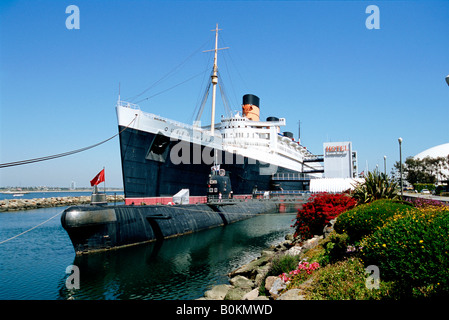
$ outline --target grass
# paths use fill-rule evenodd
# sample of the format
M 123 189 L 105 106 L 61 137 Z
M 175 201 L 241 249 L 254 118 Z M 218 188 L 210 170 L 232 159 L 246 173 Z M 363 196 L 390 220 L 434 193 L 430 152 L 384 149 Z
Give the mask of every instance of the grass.
M 314 271 L 311 275 L 303 274 L 293 277 L 287 289 L 292 289 L 297 288 L 302 289 L 307 301 L 308 300 L 370 300 L 374 299 L 378 300 L 389 296 L 394 287 L 394 283 L 380 281 L 379 289 L 370 289 L 365 285 L 369 274 L 365 272 L 365 268 L 359 258 L 348 255 L 344 257 L 339 261 L 330 262 L 329 255 L 328 244 L 331 243 L 328 238 L 320 241 L 318 245 L 302 254 L 300 259 L 312 262 L 318 262 L 322 267 Z
M 292 270 L 293 270 L 297 267 L 300 260 L 300 256 L 282 255 L 278 256 L 273 259 L 271 268 L 267 275 L 268 276 L 277 276 L 283 273 L 287 273 Z
M 330 264 L 321 269 L 317 270 L 314 274 L 312 283 L 306 289 L 305 293 L 308 300 L 370 300 L 374 299 L 377 300 L 388 297 L 393 285 L 391 282 L 386 282 L 380 281 L 379 289 L 371 288 L 365 285 L 369 274 L 365 272 L 365 268 L 358 258 L 350 258 L 345 260 Z

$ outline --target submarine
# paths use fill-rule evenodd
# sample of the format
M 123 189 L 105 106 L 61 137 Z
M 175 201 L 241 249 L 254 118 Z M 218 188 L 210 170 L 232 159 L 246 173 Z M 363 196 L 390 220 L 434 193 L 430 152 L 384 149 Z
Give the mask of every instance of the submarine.
M 233 199 L 232 194 L 231 182 L 228 175 L 221 170 L 213 172 L 209 175 L 208 186 L 207 203 L 159 205 L 108 205 L 105 201 L 103 195 L 98 193 L 95 187 L 91 205 L 82 205 L 72 206 L 64 210 L 61 216 L 61 223 L 71 239 L 76 255 L 86 254 L 114 249 L 156 241 L 161 241 L 168 238 L 185 235 L 215 227 L 224 226 L 228 224 L 253 217 L 260 214 L 277 212 L 278 206 L 275 202 L 264 199 Z

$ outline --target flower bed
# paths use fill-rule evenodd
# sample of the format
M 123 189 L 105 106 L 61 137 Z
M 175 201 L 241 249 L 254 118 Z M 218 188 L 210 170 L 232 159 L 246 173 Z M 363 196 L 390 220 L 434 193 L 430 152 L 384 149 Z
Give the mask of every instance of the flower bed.
M 297 281 L 302 282 L 306 280 L 313 272 L 313 271 L 318 269 L 320 266 L 318 262 L 316 262 L 310 263 L 306 261 L 301 261 L 298 265 L 296 269 L 291 271 L 287 273 L 282 273 L 279 277 L 285 282 L 291 281 L 293 278 Z
M 365 239 L 361 257 L 365 265 L 374 264 L 378 266 L 384 279 L 396 281 L 399 288 L 407 295 L 413 295 L 420 294 L 427 295 L 431 292 L 438 295 L 442 292 L 449 292 L 449 208 L 439 207 L 440 208 L 431 207 L 396 215 L 384 226 Z
M 384 199 L 374 201 L 371 203 L 358 206 L 341 214 L 334 225 L 334 230 L 341 234 L 345 233 L 350 237 L 350 242 L 355 243 L 359 241 L 364 237 L 372 233 L 383 226 L 387 221 L 390 218 L 394 215 L 404 213 L 409 210 L 415 210 L 412 205 L 397 201 Z

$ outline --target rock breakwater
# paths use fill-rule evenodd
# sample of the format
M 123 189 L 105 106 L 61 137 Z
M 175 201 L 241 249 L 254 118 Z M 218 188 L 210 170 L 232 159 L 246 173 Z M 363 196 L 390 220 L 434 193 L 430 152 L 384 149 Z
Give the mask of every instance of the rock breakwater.
M 300 243 L 291 235 L 287 235 L 286 240 L 279 244 L 261 252 L 261 256 L 233 271 L 228 275 L 230 284 L 224 284 L 215 286 L 210 290 L 206 291 L 204 295 L 200 300 L 304 300 L 304 296 L 301 289 L 296 289 L 286 290 L 286 285 L 279 276 L 267 276 L 271 268 L 273 259 L 282 255 L 290 255 L 294 256 L 299 255 L 306 250 L 311 249 L 318 245 L 319 240 L 324 236 L 315 236 L 315 237 Z M 309 283 L 304 283 L 305 287 Z
M 0 212 L 28 210 L 33 209 L 54 207 L 87 204 L 91 202 L 91 196 L 79 196 L 77 197 L 57 197 L 45 198 L 23 199 L 8 199 L 0 201 Z M 124 202 L 124 195 L 107 195 L 107 202 Z

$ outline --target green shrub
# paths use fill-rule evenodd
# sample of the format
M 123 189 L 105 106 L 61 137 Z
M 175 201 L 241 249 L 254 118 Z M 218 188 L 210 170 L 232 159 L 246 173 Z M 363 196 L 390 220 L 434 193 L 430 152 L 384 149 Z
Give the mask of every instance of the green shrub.
M 419 193 L 424 189 L 429 189 L 427 190 L 432 191 L 436 189 L 435 184 L 428 184 L 420 183 L 417 183 L 413 184 L 414 189 Z
M 396 214 L 404 213 L 408 210 L 414 210 L 411 204 L 407 204 L 403 202 L 383 199 L 374 201 L 371 203 L 358 206 L 339 215 L 333 229 L 341 234 L 344 233 L 348 234 L 350 243 L 355 243 L 361 240 L 365 236 L 370 234 L 384 225 L 389 218 Z
M 300 260 L 300 259 L 299 255 L 295 256 L 293 256 L 284 254 L 279 256 L 278 256 L 273 259 L 271 268 L 267 275 L 276 276 L 280 275 L 283 273 L 287 273 L 292 270 L 296 269 Z
M 366 280 L 369 274 L 365 272 L 365 268 L 358 258 L 352 258 L 335 263 L 318 270 L 314 274 L 314 279 L 311 285 L 306 290 L 307 299 L 316 300 L 357 300 L 380 299 L 384 297 L 388 297 L 393 283 L 380 281 L 379 289 L 368 289 L 366 286 Z
M 404 215 L 396 215 L 384 226 L 363 240 L 362 258 L 365 265 L 373 264 L 379 267 L 381 278 L 395 281 L 404 293 L 410 296 L 428 296 L 449 295 L 449 209 L 441 208 L 426 209 L 411 211 Z
M 303 252 L 301 255 L 301 259 L 304 260 L 311 262 L 317 262 L 321 265 L 323 266 L 329 263 L 329 258 L 326 252 L 326 250 L 321 243 L 325 240 L 320 240 L 319 244 L 313 248 L 305 250 Z
M 322 261 L 321 264 L 323 265 L 329 263 L 333 263 L 342 259 L 346 257 L 347 251 L 347 246 L 348 234 L 338 234 L 335 232 L 333 232 L 321 243 L 325 250 L 325 256 L 327 259 L 327 261 Z

